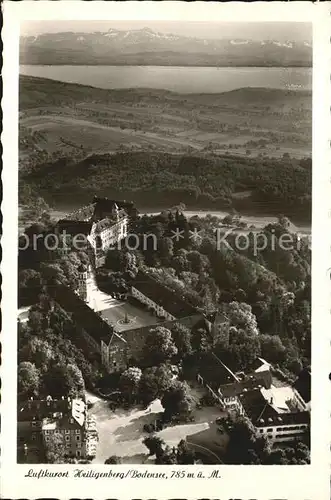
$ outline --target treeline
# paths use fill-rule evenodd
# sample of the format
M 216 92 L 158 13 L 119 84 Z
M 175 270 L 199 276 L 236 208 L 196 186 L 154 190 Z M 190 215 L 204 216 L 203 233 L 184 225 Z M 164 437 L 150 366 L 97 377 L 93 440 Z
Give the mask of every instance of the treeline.
M 299 215 L 301 219 L 309 219 L 311 214 L 311 159 L 294 159 L 287 155 L 280 159 L 262 157 L 258 158 L 250 158 L 231 155 L 179 155 L 156 152 L 120 152 L 112 155 L 92 155 L 82 160 L 75 161 L 65 158 L 39 166 L 27 168 L 21 173 L 21 182 L 30 184 L 51 199 L 65 199 L 70 192 L 71 199 L 84 197 L 88 198 L 94 193 L 113 195 L 125 197 L 145 206 L 178 204 L 183 201 L 187 206 L 213 209 L 223 209 L 231 207 L 242 209 L 246 207 L 269 213 L 283 212 L 291 216 Z M 233 199 L 233 193 L 250 190 L 252 195 L 244 200 Z

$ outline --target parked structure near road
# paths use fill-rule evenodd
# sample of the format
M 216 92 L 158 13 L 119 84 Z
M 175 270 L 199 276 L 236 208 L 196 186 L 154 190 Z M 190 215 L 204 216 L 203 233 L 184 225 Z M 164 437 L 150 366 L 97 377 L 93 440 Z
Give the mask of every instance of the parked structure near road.
M 18 450 L 22 452 L 24 450 L 31 450 L 39 455 L 47 452 L 48 445 L 52 440 L 52 436 L 56 435 L 62 438 L 64 450 L 66 455 L 71 457 L 84 458 L 95 455 L 97 443 L 97 431 L 95 421 L 92 416 L 88 414 L 87 406 L 83 400 L 66 398 L 58 399 L 53 399 L 49 396 L 43 400 L 37 400 L 31 399 L 20 404 L 18 411 Z

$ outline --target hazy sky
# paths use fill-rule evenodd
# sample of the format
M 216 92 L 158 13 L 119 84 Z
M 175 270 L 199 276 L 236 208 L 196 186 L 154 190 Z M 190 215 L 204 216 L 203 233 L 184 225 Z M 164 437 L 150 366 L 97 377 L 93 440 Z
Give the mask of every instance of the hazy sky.
M 216 39 L 225 37 L 238 38 L 247 38 L 255 40 L 265 40 L 269 39 L 301 41 L 305 40 L 309 41 L 312 37 L 311 24 L 305 23 L 294 23 L 290 22 L 284 23 L 226 23 L 167 21 L 29 21 L 23 23 L 21 27 L 21 35 L 38 35 L 42 33 L 51 33 L 67 31 L 82 32 L 107 31 L 112 28 L 122 30 L 128 30 L 139 29 L 147 27 L 157 31 L 201 38 L 212 38 Z

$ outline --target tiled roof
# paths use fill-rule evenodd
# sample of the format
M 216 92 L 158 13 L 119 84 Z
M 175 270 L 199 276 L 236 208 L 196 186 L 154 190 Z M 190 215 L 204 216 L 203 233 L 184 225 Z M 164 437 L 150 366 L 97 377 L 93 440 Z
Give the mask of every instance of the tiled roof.
M 98 210 L 107 212 L 111 212 L 116 208 L 116 204 L 119 209 L 123 209 L 126 210 L 129 215 L 131 211 L 136 209 L 135 208 L 134 204 L 131 200 L 131 202 L 124 200 L 119 200 L 109 199 L 106 197 L 102 197 L 94 196 L 93 201 L 93 203 L 96 207 L 97 212 Z
M 176 318 L 181 318 L 192 315 L 197 313 L 196 309 L 178 296 L 178 292 L 174 292 L 146 273 L 140 271 L 131 285 L 138 290 L 144 295 L 160 306 L 164 308 L 164 310 Z
M 266 401 L 261 392 L 260 389 L 253 389 L 242 392 L 239 397 L 241 403 L 247 415 L 254 424 L 262 419 L 265 425 L 268 420 L 268 417 L 272 419 L 278 415 L 275 409 Z
M 58 286 L 50 288 L 50 292 L 55 300 L 68 312 L 73 314 L 74 320 L 77 324 L 79 326 L 83 329 L 99 344 L 102 339 L 108 344 L 113 332 L 113 328 L 109 325 L 94 311 L 73 291 L 68 287 L 64 285 L 58 285 Z
M 292 412 L 279 414 L 268 417 L 268 418 L 264 415 L 257 421 L 253 422 L 256 427 L 274 426 L 278 426 L 299 424 L 310 424 L 310 415 L 308 411 L 301 411 L 299 412 Z
M 92 222 L 88 221 L 83 221 L 68 219 L 60 219 L 57 223 L 57 228 L 58 232 L 61 232 L 66 231 L 67 234 L 71 236 L 75 236 L 76 234 L 80 234 L 89 235 L 91 231 L 92 226 Z
M 203 357 L 200 365 L 198 369 L 199 374 L 203 377 L 204 380 L 213 390 L 218 391 L 220 385 L 224 384 L 228 384 L 232 385 L 233 383 L 238 381 L 232 371 L 213 353 L 206 353 Z
M 244 408 L 247 415 L 256 427 L 277 426 L 299 424 L 308 424 L 310 420 L 309 412 L 296 412 L 278 413 L 274 407 L 266 401 L 259 389 L 244 392 L 239 396 L 241 403 Z
M 222 385 L 218 388 L 223 397 L 233 397 L 241 394 L 245 391 L 256 389 L 265 388 L 269 388 L 271 383 L 272 379 L 270 372 L 266 371 L 267 372 L 258 372 L 250 376 L 245 380 L 239 382 L 235 382 L 230 384 Z
M 31 399 L 19 404 L 17 413 L 19 421 L 32 421 L 33 419 L 41 421 L 43 419 L 49 417 L 49 418 L 53 417 L 53 413 L 71 414 L 72 410 L 72 400 L 66 398 L 60 399 L 54 399 L 49 398 L 42 400 L 37 400 Z

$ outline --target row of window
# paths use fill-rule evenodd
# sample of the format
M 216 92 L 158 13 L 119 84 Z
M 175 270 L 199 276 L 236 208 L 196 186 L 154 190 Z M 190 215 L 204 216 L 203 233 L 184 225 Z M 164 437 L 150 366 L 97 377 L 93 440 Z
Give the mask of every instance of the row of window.
M 69 442 L 70 440 L 70 436 L 66 435 L 65 437 L 65 441 Z M 46 436 L 45 439 L 46 442 L 49 442 L 50 438 L 50 436 Z M 76 439 L 77 442 L 80 441 L 80 435 L 78 435 L 77 434 Z
M 73 430 L 68 429 L 62 430 L 60 430 L 56 429 L 55 432 L 60 433 L 70 434 L 71 433 L 80 434 L 81 431 L 79 429 Z M 50 434 L 54 432 L 53 430 L 46 430 L 44 431 L 45 435 L 46 435 Z
M 276 434 L 275 439 L 280 439 L 289 440 L 295 438 L 297 434 L 301 434 L 296 432 L 297 433 L 292 434 L 292 435 Z
M 290 431 L 301 430 L 308 428 L 307 427 L 305 424 L 303 425 L 294 426 L 284 427 L 270 428 L 269 428 L 265 431 L 268 433 L 275 431 L 278 432 Z M 262 429 L 259 430 L 260 433 L 262 433 L 266 430 L 262 428 Z

